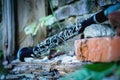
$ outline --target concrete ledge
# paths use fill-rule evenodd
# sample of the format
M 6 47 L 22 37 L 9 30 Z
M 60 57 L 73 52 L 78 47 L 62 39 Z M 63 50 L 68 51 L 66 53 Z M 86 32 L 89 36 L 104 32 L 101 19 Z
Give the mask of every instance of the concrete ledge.
M 86 61 L 99 62 L 105 62 L 116 61 L 120 60 L 120 37 L 116 36 L 114 37 L 104 37 L 98 38 L 84 39 L 76 40 L 75 43 L 75 53 L 78 60 Z

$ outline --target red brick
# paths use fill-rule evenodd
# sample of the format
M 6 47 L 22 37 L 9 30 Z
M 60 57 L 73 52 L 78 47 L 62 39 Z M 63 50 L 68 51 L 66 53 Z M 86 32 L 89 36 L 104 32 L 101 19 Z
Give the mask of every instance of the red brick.
M 78 60 L 86 61 L 99 62 L 106 62 L 120 60 L 120 37 L 116 36 L 114 37 L 104 37 L 98 38 L 84 39 L 76 40 L 75 43 L 75 53 Z
M 115 11 L 117 12 L 112 12 L 112 13 L 108 15 L 109 23 L 110 21 L 111 26 L 115 28 L 118 36 L 120 36 L 120 11 Z

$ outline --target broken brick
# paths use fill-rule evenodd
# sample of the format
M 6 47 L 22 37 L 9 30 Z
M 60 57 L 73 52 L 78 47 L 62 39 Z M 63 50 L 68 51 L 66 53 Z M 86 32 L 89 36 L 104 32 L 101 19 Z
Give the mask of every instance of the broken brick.
M 119 21 L 120 17 L 120 11 L 115 11 L 117 12 L 112 12 L 112 13 L 108 15 L 109 23 L 110 21 L 111 26 L 115 28 L 118 36 L 120 36 L 120 19 Z
M 105 62 L 116 61 L 120 60 L 120 37 L 116 36 L 112 37 L 104 37 L 96 38 L 84 39 L 76 40 L 75 43 L 75 53 L 78 60 L 85 61 L 100 62 Z

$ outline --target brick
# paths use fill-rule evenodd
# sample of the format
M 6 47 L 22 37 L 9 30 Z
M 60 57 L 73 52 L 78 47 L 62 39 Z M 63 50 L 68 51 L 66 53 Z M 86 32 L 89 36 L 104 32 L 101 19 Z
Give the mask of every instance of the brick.
M 75 51 L 76 57 L 78 60 L 85 61 L 100 62 L 105 62 L 116 61 L 120 60 L 120 37 L 116 36 L 112 37 L 103 37 L 97 38 L 85 39 L 75 40 Z
M 120 36 L 120 19 L 119 21 L 120 17 L 120 11 L 115 11 L 117 12 L 112 12 L 112 13 L 108 15 L 109 23 L 110 21 L 111 26 L 115 28 L 118 36 Z

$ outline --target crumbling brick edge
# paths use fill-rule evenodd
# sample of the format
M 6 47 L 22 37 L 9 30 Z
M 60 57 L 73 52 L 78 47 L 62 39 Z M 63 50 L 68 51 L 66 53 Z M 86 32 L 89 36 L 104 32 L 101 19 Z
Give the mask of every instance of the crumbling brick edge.
M 83 39 L 75 40 L 74 47 L 75 45 L 75 50 L 76 58 L 79 60 L 84 61 L 99 62 L 107 62 L 116 61 L 120 60 L 120 38 L 119 36 L 115 36 L 113 37 L 101 37 L 95 38 Z

